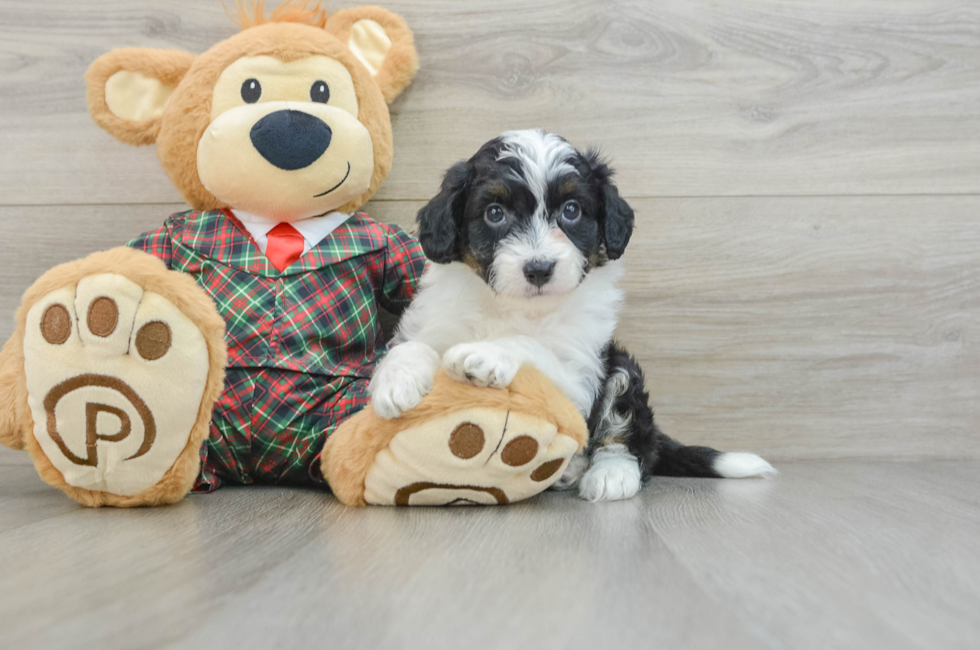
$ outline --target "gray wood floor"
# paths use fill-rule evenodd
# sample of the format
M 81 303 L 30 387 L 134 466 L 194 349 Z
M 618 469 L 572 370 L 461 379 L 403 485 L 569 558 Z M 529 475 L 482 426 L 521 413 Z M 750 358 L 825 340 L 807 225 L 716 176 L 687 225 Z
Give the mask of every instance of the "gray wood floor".
M 129 511 L 83 509 L 40 482 L 29 465 L 0 465 L 0 547 L 7 559 L 0 577 L 0 648 L 309 648 L 319 643 L 331 648 L 613 648 L 974 649 L 980 646 L 980 490 L 978 461 L 815 461 L 785 464 L 776 481 L 657 479 L 631 501 L 594 506 L 564 494 L 548 493 L 529 502 L 499 509 L 347 509 L 326 493 L 275 487 L 228 488 L 166 508 Z
M 347 510 L 325 493 L 269 487 L 229 488 L 159 510 L 84 510 L 39 480 L 25 455 L 0 451 L 0 649 L 45 648 L 567 648 L 974 649 L 980 647 L 980 120 L 980 4 L 971 0 L 466 0 L 382 0 L 413 26 L 422 62 L 418 79 L 392 106 L 396 154 L 392 173 L 367 211 L 379 220 L 411 225 L 415 212 L 436 190 L 442 170 L 502 130 L 536 125 L 555 130 L 579 145 L 599 144 L 614 161 L 622 193 L 637 210 L 638 227 L 627 254 L 628 305 L 618 334 L 645 366 L 662 425 L 685 442 L 756 450 L 781 463 L 777 481 L 657 480 L 632 501 L 595 507 L 553 492 L 503 510 Z M 234 32 L 217 0 L 0 0 L 0 340 L 9 336 L 19 295 L 49 267 L 125 241 L 184 208 L 150 148 L 127 148 L 100 131 L 86 114 L 83 73 L 94 57 L 116 46 L 148 46 L 201 51 Z

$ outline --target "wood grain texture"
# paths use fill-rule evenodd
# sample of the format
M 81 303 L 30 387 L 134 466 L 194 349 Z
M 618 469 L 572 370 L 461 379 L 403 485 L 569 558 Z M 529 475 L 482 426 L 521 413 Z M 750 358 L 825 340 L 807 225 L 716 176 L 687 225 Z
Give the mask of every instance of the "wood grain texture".
M 626 253 L 628 298 L 618 334 L 645 367 L 659 419 L 667 432 L 688 443 L 708 444 L 723 449 L 749 448 L 775 460 L 831 457 L 980 458 L 980 259 L 980 197 L 785 197 L 773 198 L 632 200 L 637 213 L 637 233 Z M 0 208 L 0 258 L 11 262 L 0 267 L 0 338 L 12 332 L 12 314 L 24 289 L 50 266 L 117 243 L 158 224 L 180 205 L 82 206 Z M 411 226 L 420 202 L 374 202 L 366 208 L 376 219 Z M 24 223 L 30 224 L 31 238 L 15 238 Z
M 980 592 L 976 569 L 980 554 L 972 540 L 980 530 L 980 492 L 976 487 L 976 462 L 872 463 L 838 461 L 786 465 L 778 482 L 740 481 L 687 482 L 682 490 L 674 484 L 655 484 L 640 493 L 642 515 L 703 589 L 723 602 L 732 603 L 740 622 L 765 631 L 776 647 L 809 648 L 817 639 L 826 648 L 968 648 L 980 645 L 980 627 L 971 604 Z
M 746 446 L 777 459 L 839 456 L 980 458 L 980 258 L 979 198 L 975 197 L 815 198 L 721 199 L 637 201 L 638 239 L 627 251 L 627 306 L 619 329 L 624 342 L 638 354 L 647 372 L 662 426 L 680 438 L 728 449 Z
M 618 162 L 624 194 L 628 197 L 808 194 L 978 193 L 980 182 L 980 5 L 962 0 L 747 1 L 724 4 L 707 0 L 546 0 L 483 0 L 449 4 L 440 0 L 390 0 L 384 5 L 403 14 L 416 33 L 421 62 L 418 80 L 394 105 L 395 167 L 379 196 L 386 199 L 426 199 L 436 191 L 439 172 L 502 130 L 539 125 L 557 131 L 578 145 L 599 144 Z M 235 32 L 217 0 L 49 0 L 43 3 L 0 0 L 0 204 L 179 202 L 150 149 L 128 149 L 100 131 L 86 114 L 82 76 L 91 61 L 114 46 L 176 47 L 198 53 Z
M 0 446 L 0 466 L 9 465 L 23 465 L 32 466 L 31 460 L 28 454 L 23 451 L 17 451 Z
M 7 646 L 21 648 L 166 648 L 170 647 L 307 648 L 319 642 L 342 648 L 496 648 L 795 648 L 973 649 L 980 641 L 977 535 L 980 528 L 977 462 L 840 462 L 788 463 L 776 481 L 655 480 L 635 500 L 593 506 L 566 494 L 546 493 L 528 502 L 504 508 L 440 509 L 346 509 L 328 494 L 280 488 L 225 488 L 211 495 L 193 496 L 173 507 L 139 510 L 83 510 L 23 472 L 0 471 L 0 544 L 15 561 L 5 567 L 0 598 L 0 624 Z

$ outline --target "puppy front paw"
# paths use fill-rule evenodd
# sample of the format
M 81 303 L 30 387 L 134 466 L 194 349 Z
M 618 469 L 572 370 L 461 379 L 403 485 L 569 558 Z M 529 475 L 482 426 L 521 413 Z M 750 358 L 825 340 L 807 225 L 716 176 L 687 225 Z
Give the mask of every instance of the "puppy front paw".
M 377 370 L 369 385 L 368 391 L 372 398 L 372 407 L 379 416 L 385 419 L 393 419 L 418 405 L 425 396 L 432 390 L 435 373 L 439 366 L 439 355 L 431 348 L 423 344 L 408 342 L 393 348 Z
M 594 454 L 591 466 L 582 478 L 579 487 L 579 493 L 582 498 L 592 502 L 608 501 L 629 499 L 636 495 L 641 486 L 641 475 L 638 461 L 623 445 L 615 444 L 603 447 Z
M 520 362 L 516 355 L 496 344 L 485 342 L 459 344 L 449 349 L 443 357 L 443 366 L 449 375 L 458 381 L 482 387 L 504 388 L 510 385 L 520 368 Z

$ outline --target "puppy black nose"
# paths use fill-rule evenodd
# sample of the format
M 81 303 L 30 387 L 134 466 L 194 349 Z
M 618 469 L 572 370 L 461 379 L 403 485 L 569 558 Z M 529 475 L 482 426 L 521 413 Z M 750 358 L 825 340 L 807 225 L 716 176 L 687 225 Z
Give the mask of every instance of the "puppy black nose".
M 552 261 L 535 260 L 531 260 L 524 265 L 523 270 L 524 275 L 528 282 L 538 287 L 540 287 L 550 281 L 556 262 Z
M 269 162 L 278 168 L 290 171 L 307 167 L 317 160 L 330 145 L 332 134 L 330 127 L 319 118 L 304 112 L 292 110 L 282 110 L 269 114 L 258 121 L 251 129 L 250 138 L 255 149 Z

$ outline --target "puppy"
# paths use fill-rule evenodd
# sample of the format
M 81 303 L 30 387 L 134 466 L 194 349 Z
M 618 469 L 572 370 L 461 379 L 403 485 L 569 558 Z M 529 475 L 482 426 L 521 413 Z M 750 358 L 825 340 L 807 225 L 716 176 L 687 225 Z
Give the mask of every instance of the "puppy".
M 401 319 L 389 352 L 377 369 L 369 388 L 375 412 L 391 419 L 414 407 L 431 389 L 435 372 L 442 365 L 453 378 L 480 386 L 507 387 L 523 363 L 530 363 L 547 375 L 588 420 L 590 438 L 586 450 L 572 459 L 556 488 L 578 486 L 580 496 L 593 502 L 634 497 L 643 480 L 653 475 L 735 478 L 776 474 L 765 460 L 751 453 L 722 453 L 706 447 L 683 446 L 663 434 L 655 423 L 641 367 L 613 338 L 624 295 L 617 285 L 625 270 L 620 261 L 633 230 L 634 214 L 611 180 L 612 172 L 595 151 L 580 153 L 561 137 L 540 130 L 510 131 L 485 144 L 470 160 L 456 164 L 446 173 L 440 192 L 418 213 L 419 239 L 432 265 L 422 279 L 419 293 Z

